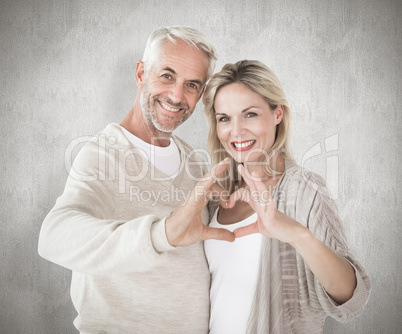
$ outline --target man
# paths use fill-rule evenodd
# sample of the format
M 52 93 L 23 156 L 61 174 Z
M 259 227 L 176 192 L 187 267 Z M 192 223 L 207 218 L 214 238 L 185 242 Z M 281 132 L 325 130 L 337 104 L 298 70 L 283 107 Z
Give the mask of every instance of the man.
M 201 240 L 212 238 L 233 241 L 234 235 L 225 230 L 214 229 L 206 226 L 208 214 L 202 210 L 206 202 L 205 191 L 213 187 L 213 179 L 201 180 L 193 191 L 194 185 L 205 174 L 205 165 L 186 143 L 171 133 L 191 115 L 204 90 L 206 82 L 213 71 L 216 55 L 214 48 L 198 31 L 183 26 L 157 29 L 148 40 L 142 61 L 138 61 L 135 74 L 138 90 L 134 106 L 120 124 L 110 124 L 80 151 L 75 160 L 63 193 L 43 223 L 39 240 L 39 254 L 47 259 L 72 270 L 71 298 L 78 313 L 73 325 L 82 333 L 204 333 L 208 332 L 210 277 Z M 216 170 L 217 175 L 227 167 L 218 166 Z

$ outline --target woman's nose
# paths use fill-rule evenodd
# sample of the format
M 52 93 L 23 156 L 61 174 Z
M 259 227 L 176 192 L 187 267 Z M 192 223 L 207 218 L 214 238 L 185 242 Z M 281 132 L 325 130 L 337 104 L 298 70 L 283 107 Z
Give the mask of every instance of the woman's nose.
M 245 132 L 245 128 L 244 128 L 242 120 L 234 120 L 232 123 L 231 134 L 232 136 L 237 137 L 238 137 L 244 134 Z

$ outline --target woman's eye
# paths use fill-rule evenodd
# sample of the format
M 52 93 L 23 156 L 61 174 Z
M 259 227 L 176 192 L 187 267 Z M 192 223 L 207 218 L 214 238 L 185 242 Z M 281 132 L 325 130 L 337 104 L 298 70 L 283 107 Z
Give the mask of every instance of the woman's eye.
M 250 113 L 247 113 L 246 117 L 253 117 L 257 116 L 257 114 L 253 112 L 248 112 Z
M 226 122 L 230 119 L 228 117 L 224 116 L 225 117 L 220 117 L 218 120 L 218 122 Z

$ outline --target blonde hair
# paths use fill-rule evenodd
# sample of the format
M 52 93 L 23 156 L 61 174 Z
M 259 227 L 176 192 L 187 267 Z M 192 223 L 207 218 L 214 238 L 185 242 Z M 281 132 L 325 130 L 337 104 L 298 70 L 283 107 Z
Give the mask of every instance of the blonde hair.
M 217 135 L 217 124 L 214 106 L 215 98 L 219 90 L 223 87 L 233 83 L 241 83 L 265 99 L 273 112 L 278 106 L 283 106 L 283 119 L 277 126 L 275 141 L 273 145 L 267 153 L 267 159 L 264 164 L 264 169 L 267 175 L 275 175 L 278 173 L 269 165 L 269 160 L 274 156 L 280 153 L 287 159 L 293 160 L 289 149 L 291 116 L 291 112 L 281 84 L 279 80 L 269 67 L 258 61 L 254 60 L 243 60 L 232 64 L 230 63 L 225 65 L 220 72 L 214 74 L 211 78 L 204 93 L 203 100 L 205 107 L 205 111 L 209 124 L 208 148 L 212 157 L 212 163 L 214 165 L 227 157 L 231 157 L 231 168 L 222 175 L 217 181 L 220 186 L 233 193 L 235 181 L 240 181 L 241 178 L 237 171 L 237 163 L 223 147 Z

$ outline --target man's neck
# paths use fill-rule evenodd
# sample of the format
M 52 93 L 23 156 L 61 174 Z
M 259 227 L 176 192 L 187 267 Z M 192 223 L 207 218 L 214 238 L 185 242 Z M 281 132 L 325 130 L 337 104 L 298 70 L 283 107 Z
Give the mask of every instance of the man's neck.
M 167 133 L 159 131 L 153 127 L 149 125 L 147 121 L 144 118 L 140 106 L 134 105 L 133 107 L 120 124 L 123 127 L 128 131 L 145 142 L 156 146 L 165 147 L 169 146 L 172 133 Z

